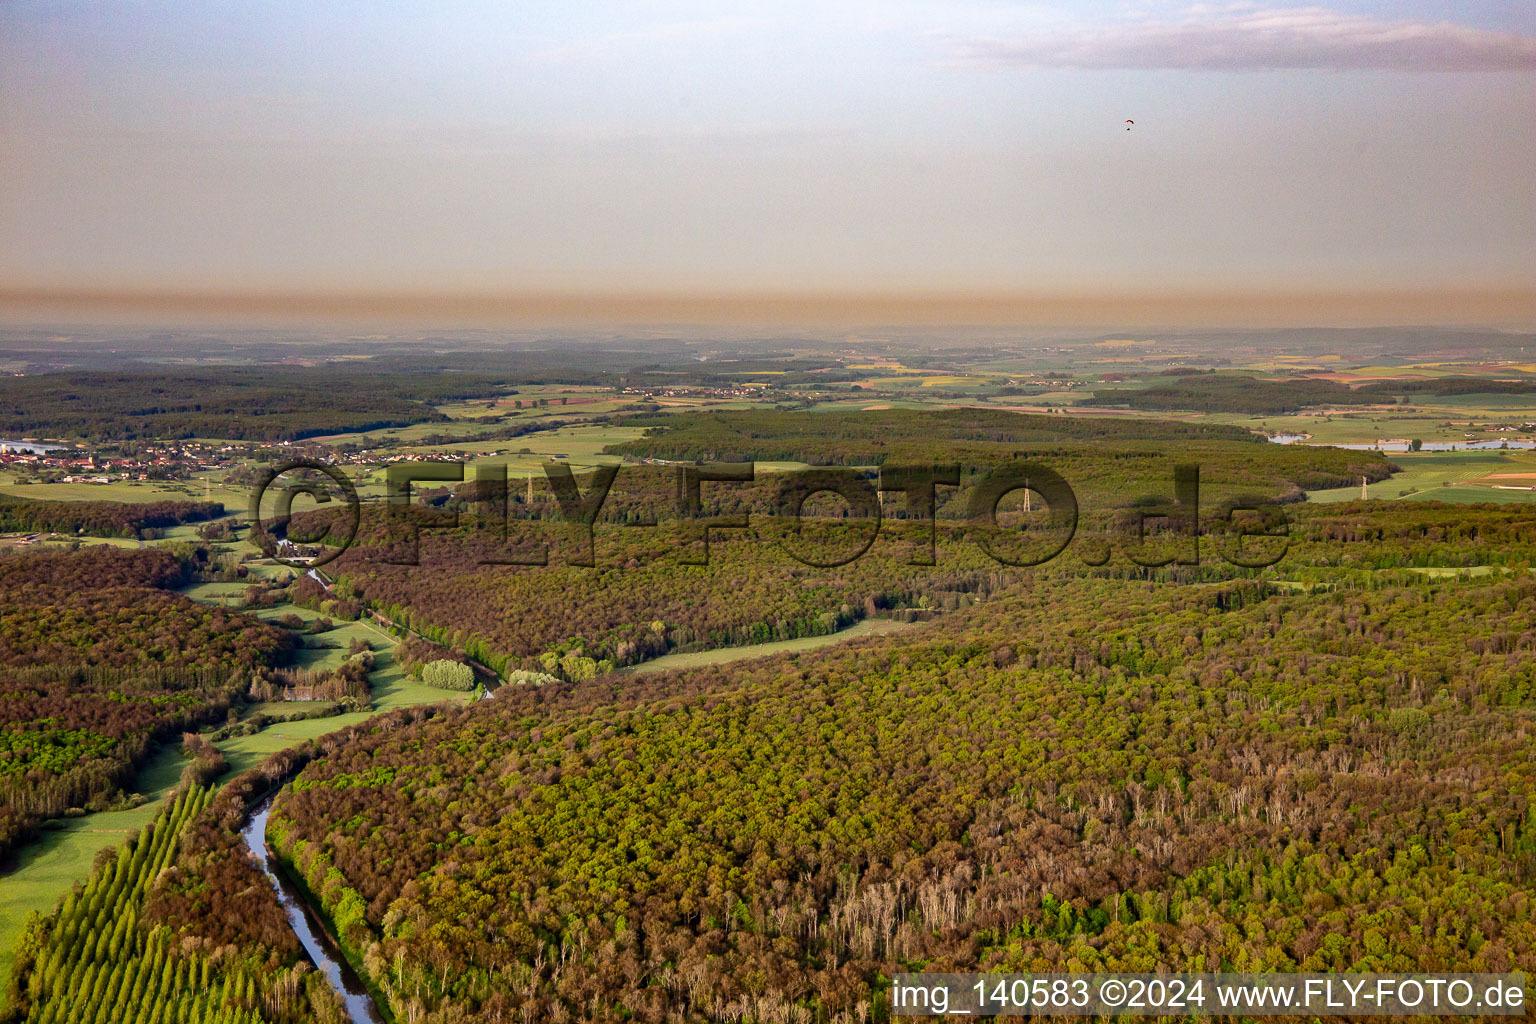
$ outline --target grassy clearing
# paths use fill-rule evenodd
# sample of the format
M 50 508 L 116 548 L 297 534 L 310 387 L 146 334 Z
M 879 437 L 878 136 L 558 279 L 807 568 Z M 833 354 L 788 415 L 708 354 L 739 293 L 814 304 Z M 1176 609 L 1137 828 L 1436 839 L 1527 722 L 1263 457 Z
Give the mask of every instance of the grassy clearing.
M 644 432 L 639 428 L 604 425 L 590 426 L 583 425 L 538 432 L 511 439 L 486 439 L 467 434 L 462 440 L 424 445 L 405 442 L 380 447 L 434 454 L 446 459 L 466 459 L 478 457 L 522 471 L 536 470 L 556 455 L 576 465 L 593 465 L 621 461 L 618 457 L 603 454 L 602 449 L 607 445 L 637 438 Z M 384 497 L 386 488 L 386 467 L 354 464 L 343 467 L 363 500 Z M 295 503 L 295 512 L 307 506 Z
M 1216 415 L 1199 417 L 1206 421 L 1241 426 L 1248 429 L 1273 434 L 1310 434 L 1312 442 L 1320 444 L 1371 444 L 1383 439 L 1419 439 L 1425 441 L 1464 441 L 1465 428 L 1440 426 L 1446 419 L 1444 414 L 1430 414 L 1415 410 L 1401 415 L 1386 413 L 1336 415 L 1314 414 L 1251 416 Z
M 245 705 L 242 718 L 253 717 L 260 714 L 277 715 L 285 714 L 293 711 L 296 705 L 292 702 L 272 701 Z M 302 705 L 306 708 L 318 707 L 322 704 L 331 708 L 337 707 L 336 702 L 312 702 Z
M 31 544 L 23 546 L 21 542 L 23 535 L 18 534 L 0 538 L 0 549 L 9 548 L 19 548 L 23 550 L 36 550 L 38 546 L 54 549 L 75 545 L 83 547 L 102 545 L 124 548 L 136 548 L 141 546 L 140 542 L 126 538 L 74 536 L 58 534 L 50 534 Z
M 468 700 L 467 694 L 428 687 L 406 674 L 395 664 L 392 651 L 397 639 L 383 629 L 365 620 L 339 621 L 335 629 L 315 636 L 338 645 L 335 649 L 311 649 L 298 652 L 298 664 L 307 669 L 324 669 L 338 666 L 345 660 L 352 640 L 361 639 L 373 645 L 375 666 L 370 682 L 375 713 L 418 704 Z M 181 591 L 192 599 L 205 603 L 235 603 L 245 588 L 244 583 L 198 583 Z M 257 610 L 253 614 L 269 623 L 293 613 L 308 622 L 322 616 L 310 609 L 284 604 L 274 608 Z M 265 731 L 293 731 L 303 724 L 334 723 L 314 735 L 320 735 L 350 723 L 335 724 L 341 719 L 334 717 L 307 722 L 276 725 Z M 271 748 L 275 751 L 309 736 L 299 736 Z M 254 739 L 258 737 L 244 737 L 226 741 L 233 744 L 238 739 Z M 267 708 L 271 705 L 255 705 L 250 713 L 256 708 Z
M 623 670 L 629 674 L 646 674 L 675 669 L 683 669 L 725 664 L 737 661 L 769 656 L 774 654 L 812 650 L 859 638 L 890 635 L 914 627 L 917 623 L 901 622 L 889 619 L 865 619 L 844 630 L 833 634 L 695 652 L 666 655 Z
M 448 403 L 434 407 L 450 419 L 445 422 L 426 422 L 407 426 L 320 436 L 309 440 L 323 444 L 358 444 L 379 447 L 408 447 L 420 444 L 424 438 L 442 435 L 470 440 L 508 425 L 532 420 L 599 415 L 634 402 L 635 396 L 615 396 L 612 392 L 554 387 L 527 387 L 518 389 L 518 394 L 491 399 Z M 549 404 L 537 406 L 538 400 L 545 400 Z
M 196 583 L 182 589 L 180 592 L 192 600 L 205 604 L 238 607 L 242 601 L 244 592 L 248 585 L 244 582 L 225 583 L 221 582 L 208 582 L 206 583 Z
M 205 489 L 201 482 L 160 482 L 114 481 L 106 484 L 64 483 L 22 483 L 8 482 L 0 487 L 0 493 L 20 497 L 49 500 L 110 501 L 129 503 L 145 503 L 170 500 L 191 501 L 204 501 Z M 210 486 L 207 490 L 214 492 L 208 500 L 232 500 L 227 496 L 234 493 Z
M 809 468 L 808 464 L 800 462 L 788 461 L 756 461 L 754 465 L 755 471 L 759 473 L 792 472 L 797 472 Z
M 200 542 L 198 531 L 203 524 L 182 524 L 177 526 L 162 529 L 159 542 Z
M 1422 500 L 1466 503 L 1473 502 L 1514 503 L 1536 500 L 1536 491 L 1504 489 L 1522 482 L 1518 479 L 1492 477 L 1492 474 L 1536 472 L 1536 451 L 1461 451 L 1426 453 L 1393 453 L 1390 458 L 1403 470 L 1388 479 L 1368 486 L 1367 497 L 1380 500 Z M 1360 486 L 1309 492 L 1309 502 L 1330 502 L 1354 500 L 1360 498 Z M 1536 484 L 1535 476 L 1529 483 Z
M 1415 438 L 1425 441 L 1465 441 L 1469 430 L 1479 439 L 1499 440 L 1506 435 L 1481 433 L 1475 425 L 1536 422 L 1536 399 L 1528 395 L 1479 395 L 1427 397 L 1412 396 L 1412 404 L 1357 412 L 1320 411 L 1291 415 L 1246 416 L 1222 414 L 1200 417 L 1209 421 L 1231 424 L 1269 433 L 1311 434 L 1314 443 L 1369 444 L 1382 439 Z
M 1436 567 L 1411 567 L 1407 570 L 1434 579 L 1452 579 L 1464 576 L 1471 578 L 1483 577 L 1498 574 L 1502 575 L 1507 571 L 1501 567 L 1485 566 L 1476 566 L 1464 568 Z
M 231 764 L 231 777 L 254 766 L 267 756 L 294 745 L 364 721 L 376 714 L 409 706 L 438 703 L 463 703 L 471 695 L 428 687 L 410 677 L 399 668 L 387 650 L 375 653 L 377 667 L 371 678 L 374 711 L 350 713 L 328 717 L 273 724 L 253 735 L 232 737 L 216 744 Z M 303 706 L 291 703 L 289 709 Z
M 353 444 L 374 446 L 407 445 L 433 435 L 474 437 L 495 429 L 498 425 L 471 419 L 462 419 L 445 422 L 421 423 L 403 427 L 385 428 L 370 431 L 318 436 L 310 439 L 307 443 L 336 445 Z
M 1486 503 L 1503 504 L 1536 502 L 1536 492 L 1525 490 L 1509 490 L 1478 486 L 1458 487 L 1452 486 L 1411 496 L 1419 500 L 1434 500 L 1452 503 Z
M 162 501 L 219 501 L 231 512 L 243 509 L 249 499 L 249 491 L 242 487 L 226 487 L 224 471 L 209 471 L 183 481 L 115 481 L 105 484 L 67 483 L 22 483 L 17 481 L 32 478 L 12 471 L 0 476 L 0 494 L 33 499 L 68 501 L 112 501 L 139 504 Z
M 820 402 L 807 411 L 814 412 L 845 412 L 865 410 L 872 405 L 877 405 L 883 409 L 935 409 L 948 407 L 957 403 L 951 401 L 920 401 L 907 398 L 887 398 L 871 394 L 854 398 Z
M 620 462 L 620 457 L 604 454 L 602 450 L 608 445 L 638 438 L 643 432 L 641 428 L 608 426 L 572 427 L 540 432 L 509 440 L 436 446 L 432 450 L 451 454 L 488 456 L 487 461 L 504 464 L 512 470 L 539 471 L 546 462 L 557 455 L 578 466 Z M 492 452 L 502 453 L 490 458 Z
M 869 378 L 859 383 L 882 390 L 906 390 L 914 388 L 929 388 L 940 387 L 965 389 L 972 388 L 990 389 L 996 382 L 990 377 L 981 377 L 923 370 L 902 370 L 899 376 Z
M 455 420 L 466 420 L 511 414 L 515 416 L 530 416 L 603 413 L 636 401 L 636 396 L 617 394 L 613 389 L 570 387 L 555 385 L 526 385 L 517 387 L 515 394 L 502 395 L 497 398 L 440 404 L 434 408 Z M 549 403 L 542 407 L 537 406 L 539 399 Z
M 1483 486 L 1436 486 L 1405 494 L 1398 493 L 1401 488 L 1390 481 L 1369 486 L 1367 496 L 1373 500 L 1400 500 L 1435 501 L 1453 503 L 1488 503 L 1503 504 L 1536 501 L 1536 492 L 1517 490 L 1506 490 Z M 1308 500 L 1317 503 L 1330 503 L 1360 499 L 1361 492 L 1358 486 L 1308 492 Z
M 347 658 L 352 641 L 356 639 L 366 641 L 374 648 L 377 667 L 372 680 L 376 688 L 383 668 L 393 664 L 386 656 L 396 640 L 385 631 L 365 621 L 334 620 L 337 628 L 319 634 L 305 635 L 306 641 L 318 641 L 336 645 L 330 648 L 305 648 L 296 652 L 295 664 L 303 669 L 322 670 L 338 667 Z M 239 608 L 247 583 L 214 583 L 195 583 L 181 592 L 200 603 Z M 279 618 L 292 614 L 308 623 L 323 617 L 320 613 L 307 608 L 284 604 L 273 608 L 255 609 L 248 613 L 270 624 L 276 624 Z

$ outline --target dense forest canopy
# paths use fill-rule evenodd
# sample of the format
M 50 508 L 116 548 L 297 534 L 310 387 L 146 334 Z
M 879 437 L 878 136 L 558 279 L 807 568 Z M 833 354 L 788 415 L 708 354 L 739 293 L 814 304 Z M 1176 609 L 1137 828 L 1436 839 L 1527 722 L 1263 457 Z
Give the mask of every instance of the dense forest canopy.
M 705 460 L 782 460 L 833 465 L 872 465 L 888 459 L 892 446 L 922 445 L 940 461 L 956 459 L 956 447 L 945 442 L 976 442 L 1015 446 L 1077 441 L 1261 441 L 1254 433 L 1221 425 L 1090 417 L 1050 416 L 971 408 L 933 410 L 809 411 L 738 410 L 657 416 L 653 423 L 631 417 L 625 423 L 649 427 L 643 438 L 610 446 L 608 451 L 650 457 Z
M 273 442 L 447 420 L 433 405 L 502 395 L 518 386 L 554 381 L 620 388 L 727 387 L 769 371 L 779 384 L 851 380 L 868 374 L 842 370 L 824 360 L 728 360 L 715 364 L 653 364 L 597 372 L 557 351 L 483 355 L 456 362 L 452 350 L 437 357 L 385 358 L 306 366 L 276 363 L 184 369 L 75 370 L 0 377 L 0 436 L 45 436 L 99 441 L 170 440 L 194 437 Z M 624 366 L 637 360 L 632 354 L 609 365 Z M 593 352 L 598 360 L 613 354 Z
M 1006 568 L 988 560 L 977 548 L 949 551 L 937 567 L 912 566 L 889 556 L 859 558 L 836 569 L 822 570 L 793 561 L 767 532 L 711 540 L 709 566 L 680 566 L 677 553 L 698 549 L 698 544 L 668 529 L 644 531 L 605 526 L 597 531 L 605 565 L 591 568 L 566 564 L 520 567 L 483 564 L 472 537 L 425 538 L 419 567 L 370 562 L 366 548 L 354 548 L 331 568 L 340 575 L 336 597 L 361 599 L 393 619 L 471 654 L 495 668 L 520 667 L 584 678 L 675 649 L 687 650 L 828 634 L 880 609 L 951 606 L 997 586 Z M 859 539 L 852 537 L 838 548 L 855 549 Z
M 40 820 L 91 804 L 99 807 L 133 783 L 134 772 L 157 746 L 187 730 L 222 719 L 243 689 L 252 668 L 285 660 L 294 643 L 287 633 L 231 611 L 196 604 L 169 589 L 185 581 L 188 565 L 166 550 L 96 547 L 74 552 L 44 552 L 0 557 L 0 783 L 0 857 L 31 833 Z
M 1161 572 L 1137 579 L 1041 572 L 911 633 L 833 650 L 661 675 L 529 688 L 364 739 L 313 762 L 278 802 L 272 837 L 334 918 L 397 1013 L 430 1022 L 527 1006 L 538 1017 L 599 1020 L 713 1019 L 735 1013 L 854 1020 L 894 967 L 939 970 L 1531 970 L 1536 931 L 1528 891 L 1536 879 L 1536 778 L 1527 755 L 1536 712 L 1536 594 L 1528 529 L 1495 510 L 1454 510 L 1468 522 L 1449 540 L 1428 520 L 1397 531 L 1390 506 L 1360 505 L 1304 526 L 1310 545 L 1334 537 L 1307 587 Z M 1421 543 L 1454 559 L 1487 512 L 1487 538 L 1514 548 L 1517 574 L 1441 582 L 1408 571 L 1335 567 L 1343 537 L 1410 566 Z
M 1082 404 L 1098 406 L 1122 406 L 1134 409 L 1162 411 L 1181 410 L 1266 415 L 1287 413 L 1310 407 L 1359 404 L 1368 400 L 1345 385 L 1329 380 L 1311 379 L 1267 380 L 1244 376 L 1201 374 L 1184 377 L 1174 382 L 1142 388 L 1121 388 L 1101 390 Z
M 1361 385 L 1357 390 L 1361 394 L 1372 396 L 1385 395 L 1425 394 L 1439 396 L 1482 394 L 1509 395 L 1536 394 L 1536 380 L 1495 379 L 1454 375 L 1440 377 L 1422 378 L 1392 379 L 1372 382 Z

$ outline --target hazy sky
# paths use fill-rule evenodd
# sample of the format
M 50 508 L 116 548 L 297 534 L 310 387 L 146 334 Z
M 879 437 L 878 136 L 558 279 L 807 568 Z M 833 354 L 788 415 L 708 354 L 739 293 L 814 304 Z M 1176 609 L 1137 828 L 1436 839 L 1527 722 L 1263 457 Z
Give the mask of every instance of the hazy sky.
M 887 2 L 534 3 L 91 2 L 0 0 L 0 289 L 223 291 L 1017 291 L 1534 289 L 1536 272 L 1536 6 L 1525 2 L 1279 4 Z

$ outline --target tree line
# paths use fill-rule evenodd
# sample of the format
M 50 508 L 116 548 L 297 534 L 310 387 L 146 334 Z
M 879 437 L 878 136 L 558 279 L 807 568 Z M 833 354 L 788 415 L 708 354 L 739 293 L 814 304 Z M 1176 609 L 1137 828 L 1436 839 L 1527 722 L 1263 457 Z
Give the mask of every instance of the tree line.
M 0 532 L 52 532 L 107 537 L 138 537 L 145 529 L 158 529 L 216 519 L 225 515 L 223 504 L 215 502 L 163 501 L 140 504 L 108 501 L 65 501 L 39 500 L 0 495 Z

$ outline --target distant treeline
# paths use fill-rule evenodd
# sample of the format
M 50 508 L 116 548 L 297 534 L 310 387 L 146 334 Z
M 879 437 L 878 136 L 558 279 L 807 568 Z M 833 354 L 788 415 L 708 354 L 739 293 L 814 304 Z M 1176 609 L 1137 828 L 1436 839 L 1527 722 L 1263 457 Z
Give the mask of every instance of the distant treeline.
M 1356 392 L 1374 395 L 1383 394 L 1428 394 L 1442 396 L 1473 394 L 1536 394 L 1536 381 L 1526 380 L 1499 380 L 1484 378 L 1452 376 L 1418 380 L 1386 380 L 1367 384 L 1360 387 Z
M 884 462 L 894 446 L 920 444 L 930 448 L 934 461 L 955 461 L 956 441 L 1017 445 L 1077 441 L 1259 441 L 1252 432 L 1225 425 L 1022 414 L 997 410 L 962 408 L 935 411 L 901 409 L 847 413 L 759 409 L 628 419 L 626 425 L 648 427 L 645 437 L 607 447 L 609 452 L 670 459 L 796 461 L 822 465 L 872 465 Z
M 162 501 L 144 504 L 107 501 L 68 501 L 36 500 L 0 495 L 0 532 L 39 532 L 80 533 L 92 536 L 135 537 L 144 529 L 165 528 L 222 517 L 226 512 L 221 502 Z
M 1241 376 L 1202 374 L 1185 376 L 1176 382 L 1140 389 L 1103 390 L 1081 404 L 1091 406 L 1111 406 L 1152 411 L 1190 411 L 1258 415 L 1284 414 L 1311 407 L 1392 402 L 1400 395 L 1536 394 L 1536 381 L 1506 381 L 1466 377 L 1446 377 L 1418 380 L 1382 380 L 1353 388 L 1334 381 L 1317 379 L 1265 380 Z
M 442 361 L 405 370 L 389 365 L 318 366 L 270 365 L 133 372 L 75 371 L 0 378 L 0 436 L 47 436 L 109 441 L 203 437 L 264 442 L 290 441 L 323 435 L 447 421 L 436 404 L 498 396 L 515 386 L 559 383 L 611 387 L 723 387 L 768 378 L 779 384 L 844 381 L 868 375 L 824 360 L 731 360 L 701 364 L 655 364 L 617 372 L 590 369 L 601 361 L 579 364 L 553 353 L 510 353 L 499 359 L 480 358 L 452 368 Z
M 270 442 L 446 420 L 430 403 L 493 395 L 502 386 L 498 378 L 463 375 L 379 375 L 323 369 L 304 372 L 298 368 L 262 367 L 175 373 L 69 373 L 0 378 L 0 434 L 72 437 L 103 441 L 203 437 Z

